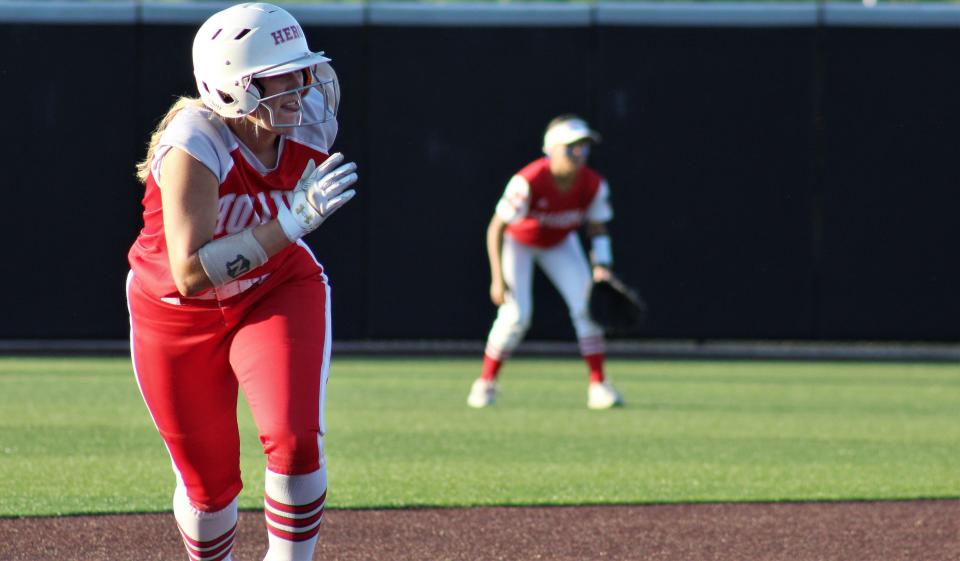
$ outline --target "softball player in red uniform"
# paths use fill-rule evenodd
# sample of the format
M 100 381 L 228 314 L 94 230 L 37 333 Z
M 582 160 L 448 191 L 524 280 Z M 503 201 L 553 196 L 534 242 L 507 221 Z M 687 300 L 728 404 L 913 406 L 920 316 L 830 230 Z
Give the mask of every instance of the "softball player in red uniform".
M 145 185 L 144 226 L 128 254 L 131 270 L 127 284 L 133 366 L 142 396 L 170 454 L 176 478 L 172 508 L 190 559 L 197 561 L 230 561 L 237 522 L 237 496 L 242 488 L 236 408 L 239 387 L 250 405 L 267 460 L 264 505 L 269 544 L 268 561 L 309 561 L 312 557 L 325 505 L 327 482 L 323 447 L 325 390 L 331 351 L 330 295 L 324 270 L 301 239 L 354 196 L 355 165 L 328 153 L 337 131 L 338 82 L 327 57 L 309 50 L 301 28 L 291 14 L 271 4 L 251 3 L 231 7 L 210 17 L 198 30 L 193 45 L 193 61 L 200 99 L 180 99 L 161 122 L 138 172 Z
M 531 322 L 533 264 L 538 264 L 556 287 L 565 301 L 577 335 L 580 350 L 589 367 L 588 408 L 604 409 L 623 404 L 623 398 L 603 374 L 604 344 L 602 329 L 589 318 L 588 301 L 592 280 L 610 278 L 612 262 L 611 243 L 605 225 L 612 217 L 607 181 L 596 172 L 585 165 L 592 145 L 600 136 L 581 119 L 573 115 L 563 115 L 550 122 L 545 133 L 543 147 L 545 156 L 529 164 L 510 179 L 487 230 L 487 246 L 492 278 L 489 296 L 499 310 L 487 340 L 481 376 L 473 383 L 467 402 L 472 407 L 480 408 L 494 404 L 497 392 L 496 381 L 502 364 L 521 341 Z M 584 223 L 591 240 L 592 272 L 575 231 Z

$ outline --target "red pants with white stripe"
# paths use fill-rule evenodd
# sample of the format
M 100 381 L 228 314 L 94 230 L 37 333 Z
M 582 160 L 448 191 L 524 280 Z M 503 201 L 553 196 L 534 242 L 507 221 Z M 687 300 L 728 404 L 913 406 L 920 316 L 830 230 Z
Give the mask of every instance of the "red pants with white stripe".
M 270 471 L 288 476 L 316 472 L 322 463 L 323 409 L 330 351 L 329 289 L 320 273 L 303 278 L 274 273 L 260 285 L 222 303 L 211 300 L 179 305 L 164 302 L 142 291 L 132 274 L 127 288 L 131 322 L 131 349 L 136 377 L 144 399 L 169 452 L 191 504 L 203 511 L 212 512 L 225 508 L 241 490 L 237 412 L 238 388 L 242 390 L 251 408 Z

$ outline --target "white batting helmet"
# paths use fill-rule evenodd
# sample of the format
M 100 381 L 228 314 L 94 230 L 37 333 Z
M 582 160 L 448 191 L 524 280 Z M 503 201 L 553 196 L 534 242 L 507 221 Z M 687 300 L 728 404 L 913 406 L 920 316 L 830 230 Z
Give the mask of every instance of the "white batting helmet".
M 319 123 L 335 116 L 339 101 L 339 86 L 336 75 L 323 52 L 310 52 L 302 29 L 293 16 L 280 7 L 265 3 L 244 3 L 223 10 L 211 16 L 199 29 L 193 42 L 193 65 L 199 93 L 204 104 L 219 115 L 230 118 L 242 117 L 255 111 L 260 103 L 265 100 L 254 83 L 254 79 L 281 75 L 299 70 L 304 71 L 304 86 L 271 97 L 295 93 L 302 96 L 315 89 L 324 97 L 324 114 L 312 123 L 303 122 L 302 110 L 299 122 L 292 124 L 270 123 L 276 126 L 299 126 Z

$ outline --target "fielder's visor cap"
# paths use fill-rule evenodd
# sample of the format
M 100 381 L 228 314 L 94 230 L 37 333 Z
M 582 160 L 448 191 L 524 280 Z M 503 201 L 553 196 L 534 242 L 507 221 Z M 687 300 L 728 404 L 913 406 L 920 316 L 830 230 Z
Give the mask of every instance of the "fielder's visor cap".
M 546 150 L 557 145 L 567 145 L 581 140 L 588 139 L 594 142 L 600 142 L 601 138 L 600 134 L 590 128 L 584 120 L 580 119 L 571 119 L 560 122 L 554 125 L 547 130 L 544 136 L 543 147 Z

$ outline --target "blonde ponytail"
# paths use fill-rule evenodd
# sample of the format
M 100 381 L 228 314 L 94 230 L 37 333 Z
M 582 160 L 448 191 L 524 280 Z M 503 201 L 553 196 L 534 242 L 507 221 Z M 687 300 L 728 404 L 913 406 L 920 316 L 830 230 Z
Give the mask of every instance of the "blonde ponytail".
M 200 99 L 183 96 L 179 98 L 170 108 L 151 135 L 148 145 L 147 153 L 145 159 L 137 164 L 136 168 L 137 172 L 136 175 L 141 182 L 145 183 L 150 174 L 152 161 L 156 150 L 157 145 L 162 134 L 174 117 L 179 111 L 187 107 L 203 107 L 203 103 Z

